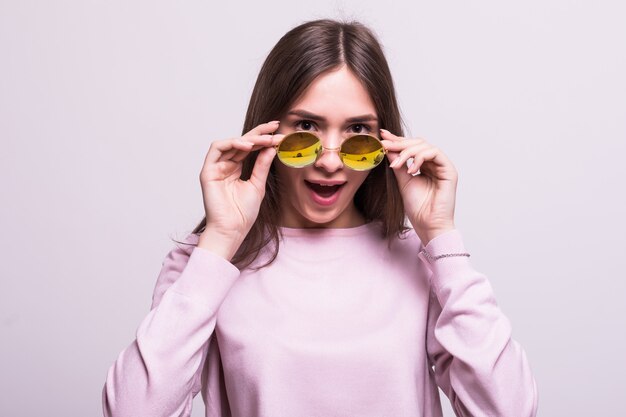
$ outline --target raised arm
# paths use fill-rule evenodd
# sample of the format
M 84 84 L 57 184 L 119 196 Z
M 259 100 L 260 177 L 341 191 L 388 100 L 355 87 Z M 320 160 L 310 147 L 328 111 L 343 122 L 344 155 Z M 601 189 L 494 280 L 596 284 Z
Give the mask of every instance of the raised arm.
M 186 416 L 190 414 L 193 397 L 201 388 L 202 369 L 210 346 L 210 339 L 215 328 L 217 311 L 240 272 L 230 262 L 256 220 L 265 192 L 265 183 L 275 152 L 274 147 L 283 135 L 271 135 L 280 126 L 276 121 L 257 126 L 239 138 L 214 141 L 208 150 L 200 175 L 206 223 L 201 236 L 189 235 L 198 245 L 193 251 L 177 248 L 170 252 L 165 260 L 155 288 L 151 311 L 139 325 L 135 341 L 121 353 L 109 371 L 103 391 L 104 417 L 137 416 Z M 252 152 L 258 152 L 250 178 L 241 180 L 242 162 Z
M 524 349 L 511 337 L 512 331 L 510 322 L 498 307 L 490 284 L 485 276 L 473 269 L 467 257 L 446 257 L 431 262 L 421 254 L 419 256 L 431 271 L 431 293 L 427 337 L 427 349 L 429 360 L 434 369 L 436 383 L 448 397 L 457 416 L 462 417 L 496 416 L 501 417 L 535 417 L 537 408 L 537 388 Z M 432 256 L 443 254 L 466 252 L 459 231 L 455 229 L 438 236 L 429 242 L 425 249 Z

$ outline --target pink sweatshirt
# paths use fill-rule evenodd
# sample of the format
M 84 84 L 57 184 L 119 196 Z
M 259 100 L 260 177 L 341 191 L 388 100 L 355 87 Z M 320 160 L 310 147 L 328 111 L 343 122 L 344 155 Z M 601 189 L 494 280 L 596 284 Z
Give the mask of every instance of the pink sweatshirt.
M 405 239 L 394 239 L 390 247 L 380 236 L 379 224 L 373 223 L 349 229 L 284 229 L 278 258 L 269 266 L 258 270 L 240 270 L 222 258 L 205 249 L 187 245 L 175 248 L 167 255 L 155 287 L 151 310 L 139 326 L 135 341 L 122 351 L 108 373 L 103 392 L 103 408 L 105 417 L 190 416 L 193 397 L 201 391 L 206 407 L 206 416 L 265 417 L 344 416 L 434 417 L 442 414 L 437 386 L 447 395 L 457 416 L 535 416 L 537 405 L 536 385 L 523 348 L 511 337 L 511 324 L 498 307 L 488 279 L 473 268 L 468 257 L 448 257 L 431 262 L 418 252 L 422 249 L 418 236 L 411 230 Z M 465 252 L 461 234 L 454 229 L 436 237 L 425 247 L 430 255 Z M 189 234 L 187 242 L 196 243 L 199 237 Z

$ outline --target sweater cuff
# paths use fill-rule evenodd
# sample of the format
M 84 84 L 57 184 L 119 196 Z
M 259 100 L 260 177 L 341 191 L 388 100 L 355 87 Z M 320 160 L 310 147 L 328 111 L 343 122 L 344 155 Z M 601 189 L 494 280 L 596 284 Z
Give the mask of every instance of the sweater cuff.
M 183 295 L 196 302 L 210 305 L 214 305 L 215 301 L 224 298 L 227 293 L 240 275 L 240 271 L 232 264 L 218 255 L 208 250 L 199 247 L 195 247 L 192 252 L 185 267 L 179 279 L 172 285 L 171 290 L 175 292 Z
M 420 251 L 418 256 L 432 272 L 431 282 L 436 289 L 439 289 L 447 280 L 452 279 L 456 275 L 462 275 L 468 270 L 473 270 L 468 256 L 457 256 L 445 257 L 434 260 L 430 260 Z M 432 239 L 424 248 L 427 253 L 432 257 L 445 254 L 452 254 L 467 253 L 463 241 L 461 233 L 458 229 L 453 229 L 442 234 Z

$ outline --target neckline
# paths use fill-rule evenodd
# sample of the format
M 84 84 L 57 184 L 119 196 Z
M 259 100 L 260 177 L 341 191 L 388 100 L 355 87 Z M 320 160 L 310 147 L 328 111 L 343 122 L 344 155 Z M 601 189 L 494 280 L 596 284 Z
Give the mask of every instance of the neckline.
M 329 236 L 346 237 L 366 234 L 379 227 L 379 222 L 373 221 L 361 225 L 345 228 L 326 228 L 322 227 L 316 228 L 301 228 L 279 227 L 282 236 L 291 237 Z

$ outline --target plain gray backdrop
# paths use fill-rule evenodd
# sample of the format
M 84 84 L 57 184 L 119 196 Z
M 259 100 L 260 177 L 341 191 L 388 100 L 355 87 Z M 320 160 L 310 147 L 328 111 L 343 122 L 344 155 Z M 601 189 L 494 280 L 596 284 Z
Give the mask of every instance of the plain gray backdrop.
M 360 20 L 374 28 L 386 50 L 410 136 L 421 136 L 447 153 L 460 174 L 455 218 L 476 269 L 489 276 L 500 306 L 513 323 L 513 337 L 525 347 L 539 387 L 539 416 L 623 416 L 623 392 L 626 387 L 626 266 L 624 182 L 626 175 L 626 8 L 621 1 L 568 1 L 564 0 L 396 2 L 367 1 L 264 2 L 41 0 L 0 0 L 0 184 L 1 188 L 0 375 L 0 416 L 101 416 L 101 392 L 107 372 L 121 350 L 133 341 L 138 325 L 149 310 L 154 285 L 166 253 L 174 246 L 169 237 L 182 237 L 203 218 L 203 205 L 198 176 L 211 140 L 239 136 L 254 80 L 267 53 L 286 31 L 306 20 L 325 17 Z M 200 394 L 195 399 L 194 416 L 205 415 Z M 453 415 L 443 397 L 447 417 Z

